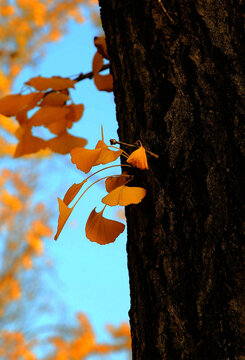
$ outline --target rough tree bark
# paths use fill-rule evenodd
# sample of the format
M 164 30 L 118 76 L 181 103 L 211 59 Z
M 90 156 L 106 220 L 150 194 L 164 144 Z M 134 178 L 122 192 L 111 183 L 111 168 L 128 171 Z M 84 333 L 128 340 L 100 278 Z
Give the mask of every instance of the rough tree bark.
M 184 359 L 226 360 L 241 359 L 244 354 L 242 333 L 244 317 L 242 310 L 244 299 L 242 225 L 241 217 L 243 188 L 241 181 L 243 167 L 242 152 L 242 126 L 244 91 L 244 75 L 243 71 L 244 45 L 242 14 L 242 0 L 141 0 L 100 0 L 102 21 L 107 40 L 114 83 L 114 89 L 120 140 L 133 143 L 139 138 L 144 146 L 160 156 L 158 160 L 148 157 L 150 170 L 136 175 L 138 185 L 143 185 L 147 190 L 147 196 L 140 205 L 127 207 L 126 211 L 128 230 L 127 252 L 130 283 L 131 308 L 129 313 L 132 335 L 133 360 Z

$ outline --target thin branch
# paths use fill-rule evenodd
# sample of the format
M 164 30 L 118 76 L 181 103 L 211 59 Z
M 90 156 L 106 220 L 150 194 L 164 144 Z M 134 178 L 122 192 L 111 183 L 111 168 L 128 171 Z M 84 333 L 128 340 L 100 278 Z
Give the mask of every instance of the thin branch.
M 81 81 L 85 79 L 92 79 L 93 77 L 93 73 L 91 70 L 91 72 L 83 74 L 84 73 L 80 73 L 74 80 L 77 82 Z M 106 64 L 104 65 L 103 65 L 99 72 L 101 72 L 102 71 L 110 68 L 110 64 Z

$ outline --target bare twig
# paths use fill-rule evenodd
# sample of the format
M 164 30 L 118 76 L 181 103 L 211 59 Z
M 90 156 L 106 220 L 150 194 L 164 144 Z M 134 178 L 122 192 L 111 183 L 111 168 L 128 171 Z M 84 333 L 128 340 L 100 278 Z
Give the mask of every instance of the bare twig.
M 81 81 L 85 79 L 92 79 L 93 77 L 93 73 L 92 71 L 88 73 L 83 74 L 85 73 L 80 73 L 74 80 L 77 82 Z M 110 68 L 110 64 L 105 64 L 105 66 L 104 64 L 100 70 L 100 72 L 102 71 Z

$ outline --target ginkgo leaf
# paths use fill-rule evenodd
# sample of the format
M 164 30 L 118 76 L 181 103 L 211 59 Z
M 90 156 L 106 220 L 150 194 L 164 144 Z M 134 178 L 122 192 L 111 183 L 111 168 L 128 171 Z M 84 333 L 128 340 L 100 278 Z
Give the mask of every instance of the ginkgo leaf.
M 85 230 L 86 232 L 86 236 L 89 240 L 93 242 L 97 242 L 98 244 L 103 245 L 108 244 L 114 242 L 117 237 L 124 231 L 125 225 L 119 222 L 113 220 L 107 219 L 103 217 L 103 213 L 104 209 L 98 213 L 93 209 L 87 221 Z
M 71 160 L 77 167 L 77 168 L 85 173 L 89 172 L 96 162 L 100 154 L 101 150 L 100 148 L 92 150 L 90 149 L 86 149 L 78 147 L 71 150 Z
M 74 88 L 76 81 L 68 78 L 63 78 L 58 76 L 54 76 L 50 78 L 40 77 L 42 76 L 38 76 L 32 78 L 27 82 L 25 84 L 33 87 L 37 90 L 42 91 L 50 89 L 52 89 L 56 91 L 65 89 L 70 88 Z
M 55 106 L 43 106 L 30 118 L 28 124 L 31 126 L 42 126 L 40 125 L 48 126 L 50 123 L 58 121 L 62 119 L 65 119 L 65 115 L 69 113 L 70 110 L 68 106 L 59 107 Z
M 111 151 L 108 147 L 104 142 L 103 132 L 103 128 L 101 127 L 102 136 L 102 140 L 99 140 L 95 148 L 96 149 L 90 149 L 76 148 L 71 151 L 71 159 L 72 163 L 76 164 L 77 168 L 82 171 L 86 173 L 90 171 L 92 167 L 97 165 L 104 164 L 114 161 L 122 154 L 122 150 L 116 151 Z
M 88 173 L 91 169 L 94 166 L 102 164 L 106 164 L 110 162 L 114 161 L 120 156 L 122 152 L 121 150 L 117 151 L 114 151 L 110 150 L 106 145 L 102 148 L 97 148 L 92 150 L 88 149 L 76 148 L 71 151 L 71 159 L 72 163 L 76 164 L 77 168 L 82 171 L 86 173 Z
M 57 231 L 55 235 L 54 240 L 57 240 L 63 228 L 71 213 L 73 209 L 74 208 L 70 208 L 59 198 L 58 197 L 59 209 L 59 215 L 58 222 Z
M 41 138 L 35 137 L 32 135 L 30 130 L 29 129 L 24 132 L 23 136 L 20 137 L 20 140 L 16 148 L 14 155 L 15 158 L 25 155 L 35 153 L 47 147 L 47 142 Z
M 146 154 L 146 152 L 143 146 L 141 144 L 140 148 L 139 148 L 131 153 L 127 160 L 127 162 L 136 167 L 142 170 L 147 169 L 148 169 L 148 164 Z
M 48 125 L 47 127 L 52 134 L 59 135 L 65 132 L 67 127 L 67 120 L 65 119 L 61 119 L 59 120 L 54 122 Z
M 72 149 L 77 148 L 79 145 L 82 149 L 87 143 L 87 140 L 83 138 L 77 137 L 72 135 L 67 132 L 64 132 L 56 137 L 49 140 L 47 142 L 48 147 L 54 152 L 61 154 L 66 154 L 70 153 Z
M 65 105 L 66 101 L 69 100 L 69 96 L 60 92 L 51 92 L 46 95 L 44 95 L 43 99 L 40 106 L 61 106 Z
M 97 50 L 104 58 L 109 59 L 109 57 L 107 51 L 107 46 L 105 36 L 100 36 L 102 37 L 94 37 L 94 45 L 96 46 Z
M 104 63 L 103 60 L 103 56 L 98 52 L 96 52 L 93 59 L 92 68 L 94 76 L 94 82 L 98 90 L 102 91 L 106 91 L 111 92 L 113 89 L 113 78 L 111 74 L 104 75 L 100 75 L 99 72 L 101 69 Z
M 35 107 L 40 100 L 43 96 L 43 94 L 41 93 L 32 93 L 30 94 L 24 95 L 18 94 L 12 95 L 8 95 L 0 99 L 0 113 L 6 116 L 13 116 L 20 112 L 24 110 L 27 111 Z
M 98 158 L 94 165 L 94 166 L 98 165 L 103 164 L 103 165 L 114 161 L 121 155 L 123 151 L 122 150 L 114 151 L 110 150 L 106 145 L 102 147 Z
M 25 110 L 23 110 L 21 111 L 16 114 L 16 118 L 17 122 L 21 125 L 27 124 L 29 120 L 27 116 L 27 111 Z
M 127 180 L 127 177 L 125 176 L 111 176 L 107 178 L 105 182 L 106 190 L 107 192 L 111 192 L 112 191 L 116 188 L 125 184 Z M 123 174 L 128 174 L 125 172 L 123 172 Z
M 112 206 L 120 205 L 122 206 L 126 206 L 130 204 L 138 204 L 144 198 L 146 194 L 146 190 L 144 188 L 138 187 L 129 187 L 127 186 L 123 185 L 118 187 L 112 191 L 102 199 L 102 202 L 107 205 Z
M 80 183 L 78 184 L 74 183 L 67 191 L 63 199 L 63 201 L 67 206 L 71 203 L 82 187 L 87 181 L 87 178 Z
M 66 115 L 66 120 L 69 121 L 75 122 L 79 120 L 82 116 L 84 111 L 84 105 L 82 104 L 72 104 L 66 107 L 70 108 L 69 109 L 69 111 Z

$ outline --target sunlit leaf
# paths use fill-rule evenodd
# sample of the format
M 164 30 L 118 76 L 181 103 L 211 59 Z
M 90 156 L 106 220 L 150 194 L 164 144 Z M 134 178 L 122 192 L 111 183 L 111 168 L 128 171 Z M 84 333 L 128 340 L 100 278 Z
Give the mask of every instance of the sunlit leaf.
M 146 190 L 144 188 L 138 187 L 129 187 L 127 186 L 123 185 L 118 187 L 112 191 L 102 199 L 102 202 L 107 205 L 112 206 L 120 205 L 122 206 L 126 206 L 130 204 L 138 204 L 144 198 L 146 194 Z
M 96 163 L 94 165 L 106 164 L 114 161 L 121 155 L 123 151 L 122 150 L 114 151 L 110 150 L 107 146 L 105 146 L 101 148 L 101 151 L 97 160 L 96 159 Z
M 70 88 L 74 88 L 76 81 L 68 78 L 63 78 L 58 76 L 54 76 L 50 78 L 40 77 L 42 76 L 38 76 L 32 78 L 24 84 L 34 87 L 37 90 L 42 91 L 50 89 L 52 89 L 56 91 L 65 89 Z
M 43 96 L 43 94 L 41 93 L 32 93 L 30 94 L 24 95 L 18 94 L 12 95 L 8 95 L 0 99 L 0 113 L 6 116 L 13 116 L 20 112 L 24 110 L 27 111 L 35 107 L 40 100 Z
M 147 161 L 146 152 L 143 146 L 141 145 L 139 149 L 136 150 L 131 153 L 127 160 L 127 162 L 136 167 L 142 170 L 147 169 L 148 169 L 148 165 Z
M 116 188 L 125 184 L 127 180 L 127 177 L 125 176 L 112 176 L 108 178 L 107 178 L 105 182 L 106 190 L 107 192 L 111 192 L 112 191 Z M 123 174 L 128 174 L 125 172 L 123 172 Z
M 69 121 L 75 122 L 79 120 L 82 116 L 84 111 L 84 105 L 82 104 L 72 104 L 68 106 L 68 107 L 70 111 L 68 112 L 66 116 L 66 120 Z
M 38 220 L 35 220 L 32 224 L 32 228 L 36 235 L 41 236 L 42 236 L 46 237 L 51 235 L 52 234 L 52 230 L 47 225 L 42 222 Z
M 87 143 L 87 140 L 83 138 L 77 137 L 72 135 L 67 132 L 64 132 L 56 137 L 51 139 L 47 141 L 48 147 L 54 152 L 62 154 L 66 154 L 70 153 L 73 149 L 78 147 L 79 145 L 82 149 Z
M 58 197 L 59 209 L 59 217 L 58 222 L 57 231 L 55 235 L 54 240 L 57 240 L 63 228 L 71 213 L 73 209 L 74 208 L 70 208 L 59 198 Z
M 23 206 L 19 198 L 16 196 L 12 194 L 8 191 L 6 190 L 2 190 L 0 198 L 2 204 L 3 204 L 11 209 L 11 211 L 18 212 L 22 210 Z
M 54 135 L 59 135 L 65 132 L 67 128 L 67 120 L 65 119 L 60 119 L 60 120 L 53 122 L 47 126 L 47 127 L 51 133 L 56 134 Z
M 27 243 L 29 244 L 31 248 L 35 253 L 35 254 L 40 256 L 43 252 L 43 248 L 44 250 L 42 239 L 38 236 L 32 231 L 29 231 L 26 236 Z
M 71 150 L 71 160 L 77 167 L 77 168 L 85 173 L 89 172 L 96 162 L 100 154 L 101 150 L 100 148 L 92 150 L 78 147 Z
M 67 206 L 71 203 L 82 187 L 87 181 L 87 178 L 80 183 L 78 184 L 74 183 L 67 191 L 63 199 L 63 201 Z
M 70 110 L 68 106 L 59 107 L 55 106 L 42 106 L 29 120 L 28 125 L 33 126 L 42 126 L 40 125 L 48 126 L 50 123 L 58 121 L 62 119 L 65 119 L 65 115 L 69 113 Z
M 87 221 L 85 230 L 86 232 L 86 236 L 89 240 L 93 242 L 97 242 L 98 244 L 103 245 L 108 244 L 114 242 L 117 237 L 124 231 L 125 225 L 119 222 L 112 220 L 107 219 L 103 217 L 103 214 L 104 208 L 101 212 L 97 213 L 94 209 L 91 213 Z
M 11 134 L 14 134 L 18 126 L 16 123 L 12 118 L 4 116 L 5 115 L 0 114 L 0 127 Z
M 30 130 L 26 130 L 22 136 L 21 135 L 20 140 L 16 148 L 14 155 L 15 158 L 25 155 L 35 153 L 42 149 L 45 149 L 47 146 L 47 142 L 41 138 L 35 137 L 32 135 Z

